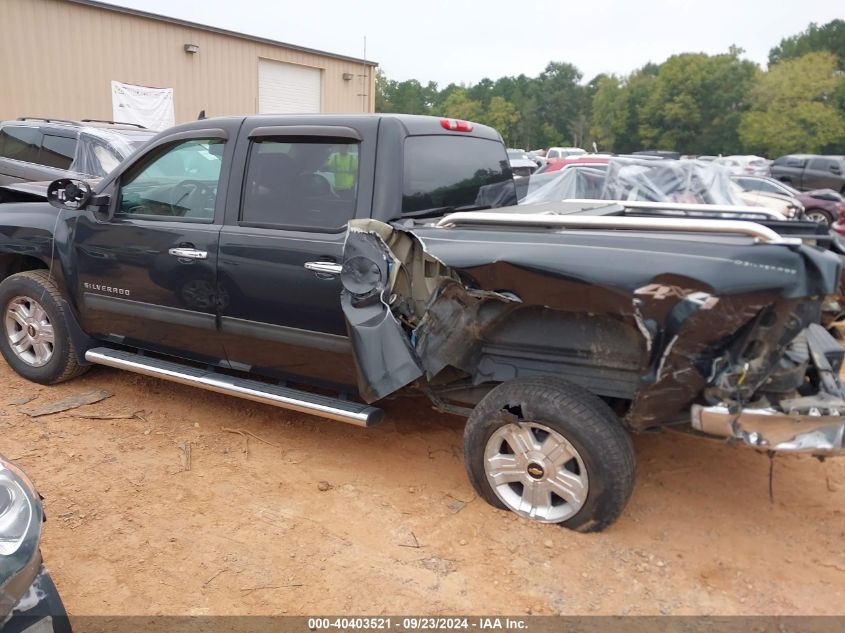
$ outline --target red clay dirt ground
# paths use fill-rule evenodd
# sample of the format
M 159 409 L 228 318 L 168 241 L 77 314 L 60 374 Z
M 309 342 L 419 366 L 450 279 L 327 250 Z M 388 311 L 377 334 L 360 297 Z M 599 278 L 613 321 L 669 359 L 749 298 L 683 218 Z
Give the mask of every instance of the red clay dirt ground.
M 761 454 L 671 432 L 635 438 L 639 479 L 624 517 L 604 533 L 581 535 L 553 526 L 533 524 L 477 500 L 466 478 L 462 461 L 462 419 L 433 411 L 424 399 L 405 396 L 387 402 L 387 421 L 375 429 L 361 429 L 101 367 L 77 380 L 51 388 L 28 384 L 0 362 L 0 379 L 5 386 L 0 406 L 1 452 L 27 470 L 44 496 L 47 515 L 41 550 L 71 615 L 186 614 L 842 614 L 845 601 L 845 460 L 821 462 L 809 457 L 780 457 L 774 463 L 774 503 L 768 497 L 769 458 Z M 110 399 L 63 413 L 30 419 L 23 410 L 100 387 L 115 393 Z M 76 415 L 128 416 L 132 419 L 97 420 Z M 29 395 L 37 396 L 28 404 L 8 404 Z

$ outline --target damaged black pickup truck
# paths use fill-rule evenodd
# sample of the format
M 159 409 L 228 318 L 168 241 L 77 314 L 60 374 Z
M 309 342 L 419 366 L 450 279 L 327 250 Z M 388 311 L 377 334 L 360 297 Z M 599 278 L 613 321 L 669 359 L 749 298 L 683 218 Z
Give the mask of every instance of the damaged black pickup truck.
M 94 362 L 366 427 L 381 420 L 378 401 L 406 387 L 418 388 L 440 409 L 466 416 L 465 453 L 468 476 L 483 499 L 528 518 L 586 531 L 603 529 L 620 515 L 633 488 L 634 458 L 629 433 L 673 425 L 766 451 L 828 456 L 844 453 L 845 403 L 838 377 L 844 350 L 818 325 L 822 301 L 839 287 L 840 258 L 820 246 L 825 238 L 816 225 L 742 211 L 633 207 L 606 201 L 515 206 L 514 185 L 500 136 L 488 127 L 449 119 L 392 115 L 235 116 L 196 122 L 166 130 L 93 187 L 79 181 L 53 182 L 43 202 L 0 204 L 0 351 L 19 375 L 44 384 L 74 378 Z

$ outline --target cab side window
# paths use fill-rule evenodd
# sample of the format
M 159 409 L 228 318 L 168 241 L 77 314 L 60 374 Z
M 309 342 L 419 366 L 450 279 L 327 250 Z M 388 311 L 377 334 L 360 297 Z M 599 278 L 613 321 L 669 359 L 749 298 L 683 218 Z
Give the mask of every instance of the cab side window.
M 306 229 L 322 231 L 344 230 L 347 222 L 354 217 L 359 177 L 359 159 L 358 144 L 353 142 L 287 142 L 267 138 L 254 141 L 250 149 L 243 192 L 240 219 L 241 224 L 293 229 Z
M 218 185 L 221 171 L 224 142 L 218 139 L 192 139 L 171 145 L 148 160 L 136 165 L 122 179 L 116 213 L 132 216 L 147 216 L 212 221 L 214 217 Z

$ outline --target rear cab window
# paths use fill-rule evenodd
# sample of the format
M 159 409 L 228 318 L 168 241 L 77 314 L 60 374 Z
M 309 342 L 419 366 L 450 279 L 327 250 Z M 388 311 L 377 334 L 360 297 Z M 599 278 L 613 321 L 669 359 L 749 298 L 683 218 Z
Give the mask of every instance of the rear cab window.
M 464 136 L 430 135 L 426 136 L 410 136 L 405 139 L 402 211 L 403 217 L 425 217 L 473 207 L 498 207 L 516 204 L 516 190 L 506 151 L 499 141 Z

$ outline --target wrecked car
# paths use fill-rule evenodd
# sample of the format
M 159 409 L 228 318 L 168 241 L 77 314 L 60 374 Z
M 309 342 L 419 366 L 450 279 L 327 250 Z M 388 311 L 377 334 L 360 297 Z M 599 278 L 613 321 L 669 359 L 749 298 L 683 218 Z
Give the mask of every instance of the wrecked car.
M 39 544 L 44 515 L 40 497 L 30 479 L 16 466 L 0 456 L 0 629 L 5 633 L 21 633 L 34 631 L 48 633 L 70 633 L 71 629 L 66 611 L 48 571 L 43 565 Z
M 619 518 L 632 491 L 635 468 L 630 434 L 675 425 L 759 450 L 827 456 L 844 453 L 845 408 L 838 376 L 843 350 L 818 324 L 821 303 L 836 288 L 841 260 L 820 246 L 826 236 L 815 223 L 787 221 L 764 211 L 740 219 L 593 200 L 516 206 L 516 190 L 501 137 L 490 127 L 451 119 L 383 114 L 226 117 L 193 122 L 163 132 L 93 187 L 83 181 L 61 180 L 50 185 L 46 202 L 0 204 L 0 306 L 4 324 L 0 352 L 19 375 L 44 385 L 69 380 L 97 363 L 361 426 L 382 420 L 381 400 L 405 389 L 421 390 L 438 409 L 466 417 L 464 446 L 467 475 L 482 499 L 530 519 L 584 531 L 601 530 Z

